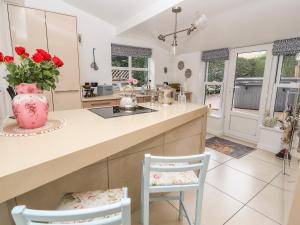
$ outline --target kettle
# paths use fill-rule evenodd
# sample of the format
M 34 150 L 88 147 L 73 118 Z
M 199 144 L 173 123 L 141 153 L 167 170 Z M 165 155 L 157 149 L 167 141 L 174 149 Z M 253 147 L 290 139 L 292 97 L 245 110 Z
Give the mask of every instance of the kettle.
M 137 105 L 137 101 L 136 97 L 134 93 L 134 88 L 130 85 L 129 85 L 124 88 L 124 93 L 123 93 L 120 101 L 120 105 L 119 106 L 127 111 L 131 111 L 135 110 L 135 109 Z

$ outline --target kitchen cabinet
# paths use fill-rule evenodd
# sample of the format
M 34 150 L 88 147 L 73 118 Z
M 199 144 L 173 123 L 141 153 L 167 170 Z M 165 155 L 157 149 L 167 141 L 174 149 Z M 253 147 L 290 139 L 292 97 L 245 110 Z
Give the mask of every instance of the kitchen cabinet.
M 12 5 L 8 5 L 9 19 L 12 47 L 21 46 L 25 46 L 28 53 L 33 54 L 37 48 L 47 49 L 47 39 L 45 21 L 45 12 L 40 10 L 26 8 Z M 49 111 L 53 111 L 53 101 L 51 92 L 44 92 L 47 98 L 49 103 Z M 18 57 L 14 51 L 13 51 L 15 59 L 18 59 Z M 35 32 L 38 30 L 40 32 Z
M 84 101 L 83 104 L 83 108 L 92 108 L 103 107 L 107 107 L 119 105 L 119 100 L 117 99 L 109 99 L 105 100 L 101 100 L 89 101 Z
M 45 92 L 49 102 L 50 111 L 55 110 L 75 109 L 82 108 L 81 101 L 80 91 L 78 50 L 77 39 L 77 19 L 73 16 L 66 15 L 18 6 L 12 5 L 8 5 L 9 24 L 10 28 L 12 47 L 19 46 L 24 46 L 30 54 L 34 53 L 37 48 L 47 49 L 51 54 L 59 56 L 64 62 L 64 67 L 60 68 L 61 75 L 60 75 L 56 90 L 51 93 Z

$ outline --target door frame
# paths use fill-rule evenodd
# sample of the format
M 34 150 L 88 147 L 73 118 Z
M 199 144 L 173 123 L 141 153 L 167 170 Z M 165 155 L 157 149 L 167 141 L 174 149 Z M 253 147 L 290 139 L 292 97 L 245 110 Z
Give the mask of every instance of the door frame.
M 266 44 L 262 45 L 258 45 L 252 46 L 233 49 L 230 52 L 230 57 L 228 77 L 226 92 L 225 108 L 224 113 L 224 133 L 225 135 L 243 139 L 244 140 L 253 143 L 257 143 L 259 135 L 259 126 L 261 123 L 265 112 L 267 108 L 266 105 L 268 97 L 272 67 L 272 59 L 273 61 L 272 50 L 273 44 Z M 236 62 L 238 53 L 243 53 L 259 51 L 263 51 L 267 51 L 263 82 L 261 95 L 259 108 L 259 112 L 257 115 L 244 112 L 235 112 L 231 109 L 233 101 L 234 86 L 236 67 Z M 234 116 L 257 121 L 257 126 L 254 135 L 246 134 L 236 130 L 230 129 L 232 115 Z

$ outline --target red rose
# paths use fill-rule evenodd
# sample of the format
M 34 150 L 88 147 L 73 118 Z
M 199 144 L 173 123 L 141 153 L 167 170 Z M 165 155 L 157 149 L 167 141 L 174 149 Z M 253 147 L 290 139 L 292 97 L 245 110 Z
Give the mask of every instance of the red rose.
M 32 60 L 37 63 L 39 63 L 44 60 L 44 59 L 43 55 L 39 53 L 35 53 L 32 57 Z
M 44 60 L 49 61 L 50 61 L 52 57 L 49 53 L 42 49 L 36 49 L 36 51 L 42 55 L 44 59 Z
M 15 59 L 11 56 L 5 56 L 4 58 L 4 62 L 8 63 L 9 64 L 13 62 L 14 60 Z
M 4 61 L 4 57 L 2 52 L 0 52 L 0 62 L 3 62 Z
M 29 57 L 29 53 L 24 53 L 21 57 L 24 59 Z
M 58 67 L 62 67 L 64 65 L 63 61 L 56 56 L 55 55 L 52 59 L 53 63 Z
M 20 47 L 15 47 L 15 51 L 18 55 L 22 56 L 26 51 L 24 47 L 18 46 Z

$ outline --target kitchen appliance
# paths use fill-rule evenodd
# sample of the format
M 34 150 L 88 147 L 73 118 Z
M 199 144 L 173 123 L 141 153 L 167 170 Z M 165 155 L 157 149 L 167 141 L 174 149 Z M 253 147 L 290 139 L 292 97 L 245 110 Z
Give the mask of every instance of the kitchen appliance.
M 152 109 L 140 106 L 135 107 L 135 109 L 130 111 L 127 111 L 123 108 L 118 107 L 120 106 L 114 106 L 112 107 L 97 108 L 87 109 L 90 111 L 106 119 L 111 118 L 123 116 L 127 116 L 131 115 L 147 113 L 156 112 L 157 110 Z
M 124 109 L 128 111 L 129 110 L 134 110 L 137 105 L 137 101 L 136 96 L 134 92 L 134 88 L 131 86 L 129 85 L 124 88 L 124 94 L 122 94 L 122 95 L 119 106 Z
M 112 95 L 113 93 L 113 86 L 111 85 L 99 85 L 97 88 L 97 95 L 99 96 L 103 96 Z
M 161 104 L 165 105 L 169 105 L 173 104 L 175 96 L 175 91 L 176 93 L 175 89 L 172 88 L 165 84 L 164 85 L 164 86 L 158 90 L 158 102 Z

